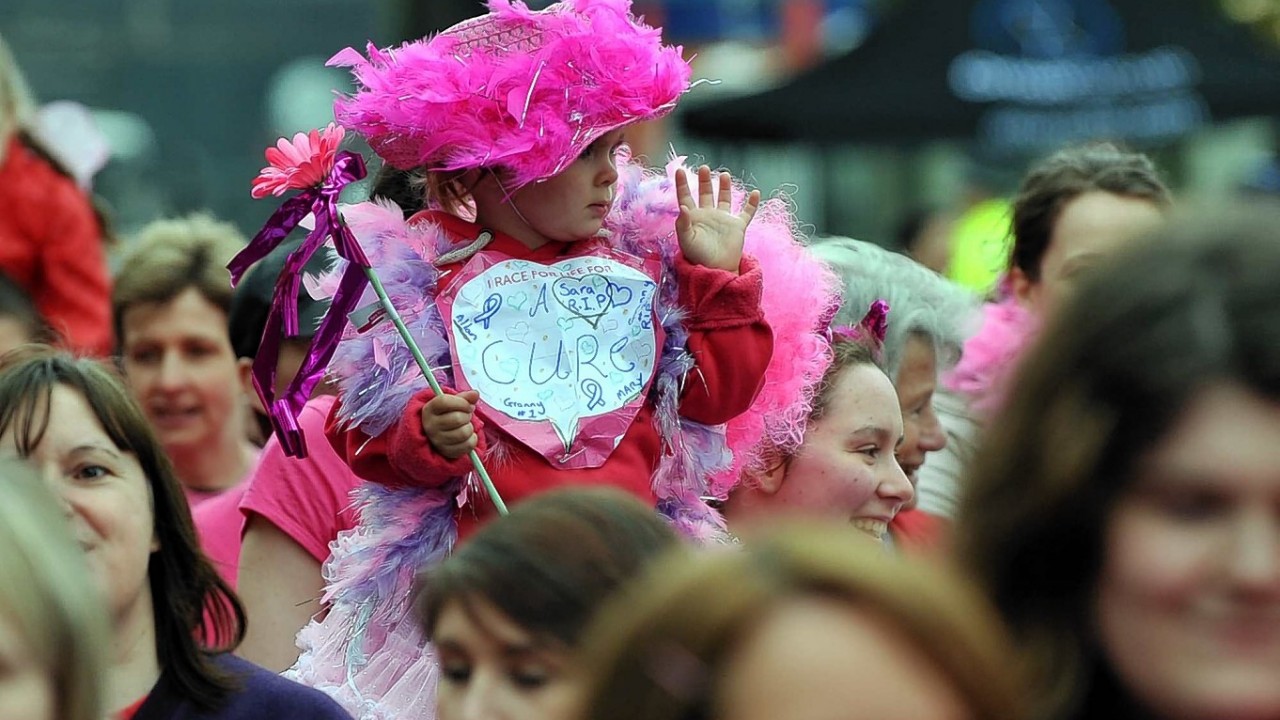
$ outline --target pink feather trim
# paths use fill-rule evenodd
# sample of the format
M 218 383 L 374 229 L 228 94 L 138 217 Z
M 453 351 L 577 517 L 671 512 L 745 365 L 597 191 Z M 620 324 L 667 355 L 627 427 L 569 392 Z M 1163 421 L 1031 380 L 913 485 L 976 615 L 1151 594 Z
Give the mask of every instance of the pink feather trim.
M 744 471 L 761 469 L 766 445 L 790 452 L 801 445 L 815 390 L 830 364 L 830 346 L 825 335 L 829 319 L 833 317 L 840 304 L 840 280 L 805 248 L 792 207 L 784 196 L 764 200 L 748 230 L 743 253 L 756 257 L 763 275 L 761 307 L 775 337 L 775 350 L 766 371 L 761 391 L 749 409 L 725 425 L 726 442 L 733 456 L 727 467 L 712 474 L 707 491 L 712 495 L 723 499 L 737 485 Z M 740 211 L 749 189 L 735 181 L 733 188 L 732 212 Z M 666 168 L 671 178 L 686 158 L 675 156 Z M 697 174 L 686 168 L 693 195 L 697 195 Z
M 1025 349 L 1038 332 L 1039 326 L 1038 320 L 1011 295 L 998 302 L 985 304 L 982 309 L 982 323 L 978 331 L 964 345 L 962 358 L 955 368 L 944 376 L 943 383 L 949 389 L 967 397 L 972 408 L 985 416 L 989 416 L 1001 406 L 1013 371 Z

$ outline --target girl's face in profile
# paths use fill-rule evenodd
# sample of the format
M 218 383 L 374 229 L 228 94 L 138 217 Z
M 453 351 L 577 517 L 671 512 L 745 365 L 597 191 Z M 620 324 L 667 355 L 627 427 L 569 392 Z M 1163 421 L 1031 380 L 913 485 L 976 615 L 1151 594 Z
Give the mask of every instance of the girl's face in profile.
M 573 242 L 592 238 L 599 234 L 613 205 L 615 185 L 618 179 L 617 154 L 623 142 L 623 131 L 615 130 L 604 135 L 591 144 L 580 156 L 556 176 L 530 184 L 514 192 L 511 202 L 521 217 L 542 241 Z
M 22 718 L 26 720 L 53 720 L 55 704 L 51 679 L 35 660 L 36 650 L 29 646 L 11 614 L 5 608 L 0 608 L 0 718 Z
M 1122 682 L 1138 700 L 1162 717 L 1205 718 L 1280 718 L 1280 405 L 1235 386 L 1218 384 L 1201 392 L 1173 428 L 1139 464 L 1138 478 L 1114 508 L 1105 539 L 1106 552 L 1098 589 L 1096 611 L 1102 649 Z
M 437 717 L 441 720 L 562 720 L 571 714 L 577 685 L 567 676 L 571 649 L 525 630 L 486 599 L 474 596 L 466 601 L 453 599 L 441 611 L 432 637 L 438 657 L 441 675 L 437 691 Z

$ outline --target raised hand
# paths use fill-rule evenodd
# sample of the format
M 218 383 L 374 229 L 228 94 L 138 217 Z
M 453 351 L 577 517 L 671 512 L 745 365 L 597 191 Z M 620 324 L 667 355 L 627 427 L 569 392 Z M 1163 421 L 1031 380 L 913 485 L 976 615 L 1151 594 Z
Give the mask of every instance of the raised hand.
M 713 193 L 713 172 L 704 164 L 698 170 L 699 195 L 695 203 L 684 169 L 678 170 L 675 179 L 677 199 L 680 209 L 676 222 L 677 237 L 685 259 L 691 263 L 737 273 L 742 257 L 745 233 L 759 206 L 760 194 L 758 190 L 751 191 L 741 211 L 735 215 L 731 210 L 731 176 L 727 173 L 714 173 L 718 178 L 718 193 Z

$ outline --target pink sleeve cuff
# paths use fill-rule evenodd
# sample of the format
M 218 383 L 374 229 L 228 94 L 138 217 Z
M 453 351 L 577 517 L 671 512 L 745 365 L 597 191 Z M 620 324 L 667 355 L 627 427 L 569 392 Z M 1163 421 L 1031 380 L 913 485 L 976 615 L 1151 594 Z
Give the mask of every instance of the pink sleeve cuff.
M 682 256 L 676 256 L 676 272 L 681 304 L 689 310 L 688 330 L 695 331 L 737 328 L 761 322 L 764 316 L 760 305 L 762 290 L 762 276 L 757 259 L 744 254 L 737 275 L 723 270 L 691 264 Z

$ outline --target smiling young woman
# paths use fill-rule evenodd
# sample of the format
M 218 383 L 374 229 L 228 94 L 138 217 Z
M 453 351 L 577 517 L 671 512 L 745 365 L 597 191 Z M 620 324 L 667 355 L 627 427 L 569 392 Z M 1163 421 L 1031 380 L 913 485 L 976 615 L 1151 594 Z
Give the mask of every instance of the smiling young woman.
M 194 717 L 229 720 L 252 717 L 341 719 L 349 716 L 324 695 L 295 684 L 231 655 L 243 635 L 244 615 L 238 600 L 198 548 L 191 516 L 174 472 L 142 413 L 118 377 L 104 366 L 35 345 L 6 354 L 0 367 L 0 449 L 34 464 L 63 506 L 65 523 L 82 551 L 90 579 L 96 584 L 108 621 L 107 663 L 103 678 L 106 708 L 127 720 L 163 720 Z
M 744 532 L 785 519 L 816 518 L 843 520 L 881 542 L 887 536 L 889 524 L 914 495 L 912 487 L 895 454 L 904 436 L 903 416 L 893 384 L 876 361 L 872 349 L 860 340 L 847 339 L 834 342 L 832 363 L 817 390 L 803 442 L 793 453 L 779 458 L 761 472 L 749 473 L 744 484 L 735 490 L 723 508 L 732 531 Z

